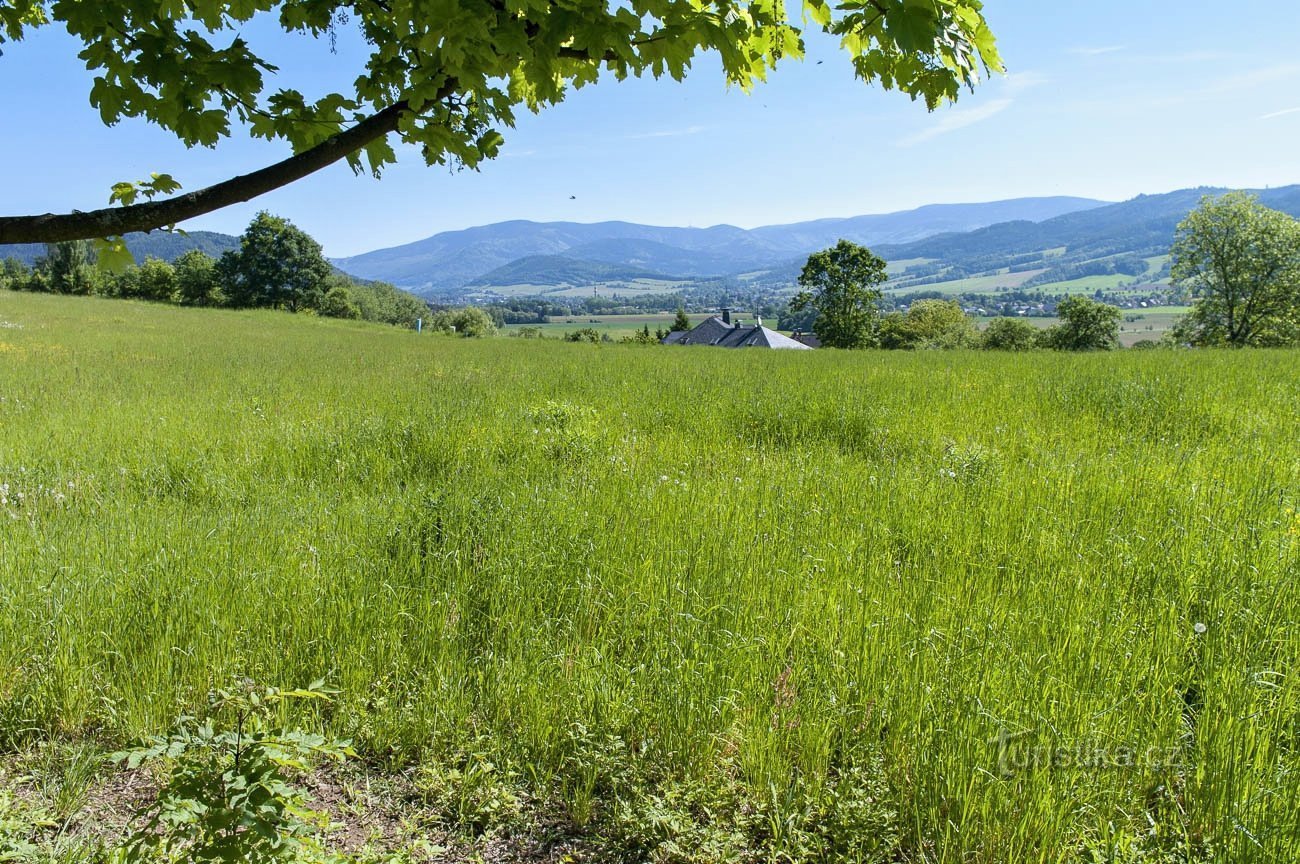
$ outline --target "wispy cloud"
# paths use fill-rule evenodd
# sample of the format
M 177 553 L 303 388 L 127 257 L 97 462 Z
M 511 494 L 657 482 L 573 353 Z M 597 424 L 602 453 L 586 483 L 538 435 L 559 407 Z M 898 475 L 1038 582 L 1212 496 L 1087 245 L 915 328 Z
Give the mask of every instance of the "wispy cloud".
M 1276 111 L 1261 116 L 1259 120 L 1268 120 L 1284 116 L 1300 113 L 1300 107 L 1295 107 Z
M 1234 93 L 1282 80 L 1300 78 L 1300 63 L 1288 62 L 1259 68 L 1227 77 L 1206 90 L 1211 93 Z
M 1025 72 L 1006 76 L 1002 81 L 1000 97 L 972 108 L 952 108 L 938 115 L 938 119 L 925 129 L 898 141 L 899 147 L 911 147 L 983 122 L 1005 111 L 1015 103 L 1015 97 L 1027 90 L 1045 83 L 1050 79 L 1033 72 Z
M 1123 45 L 1114 45 L 1114 46 L 1080 47 L 1070 49 L 1069 53 L 1080 56 L 1091 57 L 1106 55 L 1123 51 L 1128 47 Z
M 625 135 L 626 140 L 637 140 L 663 138 L 678 137 L 694 135 L 704 131 L 709 127 L 699 125 L 676 129 L 661 130 Z
M 899 146 L 910 147 L 985 121 L 1001 113 L 1015 103 L 1012 98 L 1001 98 L 989 102 L 979 107 L 967 109 L 953 109 L 940 116 L 936 123 L 913 135 L 904 138 L 899 141 Z

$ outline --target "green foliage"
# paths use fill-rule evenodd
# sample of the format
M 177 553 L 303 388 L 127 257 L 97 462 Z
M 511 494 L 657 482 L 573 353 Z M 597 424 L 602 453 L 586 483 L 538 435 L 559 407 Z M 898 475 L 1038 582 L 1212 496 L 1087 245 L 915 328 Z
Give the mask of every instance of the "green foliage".
M 982 334 L 982 346 L 990 350 L 1013 351 L 1028 351 L 1038 346 L 1040 339 L 1040 330 L 1029 322 L 1021 319 L 1011 318 L 997 318 L 990 322 Z
M 152 173 L 150 180 L 132 181 L 123 181 L 113 184 L 108 203 L 129 206 L 135 203 L 138 197 L 142 196 L 149 201 L 160 195 L 165 196 L 172 194 L 181 189 L 181 184 L 168 174 Z
M 680 305 L 676 311 L 673 323 L 670 328 L 670 332 L 684 332 L 692 329 L 692 324 L 684 309 Z
M 276 727 L 275 722 L 284 702 L 291 700 L 328 700 L 331 693 L 320 681 L 300 690 L 261 689 L 249 682 L 211 694 L 206 719 L 184 718 L 167 738 L 156 738 L 142 746 L 115 754 L 113 759 L 131 768 L 157 763 L 168 773 L 159 794 L 137 817 L 138 825 L 119 856 L 123 864 L 153 864 L 160 861 L 191 862 L 323 862 L 339 860 L 325 852 L 319 836 L 326 824 L 324 815 L 307 808 L 295 781 L 322 760 L 341 761 L 354 754 L 347 743 L 327 740 L 324 736 Z M 214 724 L 217 719 L 231 721 L 225 729 Z
M 813 325 L 814 332 L 825 347 L 850 349 L 874 347 L 879 344 L 880 317 L 878 304 L 882 294 L 877 287 L 887 281 L 886 262 L 865 248 L 846 240 L 840 240 L 835 247 L 811 255 L 804 266 L 798 280 L 801 291 L 789 304 L 790 311 L 797 313 L 809 307 L 818 313 Z
M 172 265 L 155 258 L 148 258 L 139 268 L 136 285 L 138 296 L 144 299 L 166 302 L 173 302 L 178 292 L 178 279 L 176 271 Z
M 362 317 L 361 309 L 354 299 L 350 290 L 342 285 L 333 285 L 325 294 L 318 309 L 319 313 L 328 317 L 356 320 Z
M 659 345 L 666 334 L 662 330 L 657 334 L 651 333 L 647 323 L 642 329 L 620 339 L 621 343 L 633 344 L 654 345 Z
M 471 306 L 452 310 L 444 310 L 433 314 L 427 326 L 434 332 L 452 333 L 467 338 L 479 338 L 495 336 L 497 332 L 497 326 L 489 313 L 478 307 Z
M 1260 204 L 1255 196 L 1235 191 L 1216 198 L 1208 197 L 1179 225 L 1172 251 L 1172 277 L 1176 284 L 1189 289 L 1196 300 L 1193 310 L 1180 325 L 1176 338 L 1195 345 L 1300 345 L 1300 220 Z
M 1042 332 L 1041 338 L 1043 346 L 1063 351 L 1102 351 L 1113 350 L 1119 347 L 1119 325 L 1123 314 L 1119 309 L 1081 295 L 1072 295 L 1058 303 L 1057 314 L 1062 323 Z
M 45 277 L 44 286 L 36 290 L 45 290 L 55 293 L 85 295 L 95 293 L 99 283 L 98 276 L 94 266 L 95 256 L 93 244 L 89 241 L 70 241 L 46 245 L 46 255 L 38 261 L 37 268 Z
M 254 137 L 286 140 L 298 153 L 326 139 L 367 114 L 404 99 L 412 106 L 397 130 L 403 142 L 421 150 L 430 165 L 452 160 L 471 167 L 497 154 L 519 106 L 535 112 L 562 100 L 568 90 L 595 82 L 603 72 L 620 80 L 649 74 L 682 79 L 699 53 L 716 52 L 726 81 L 748 90 L 782 59 L 803 57 L 803 40 L 783 2 L 697 3 L 686 0 L 640 0 L 618 5 L 579 0 L 558 13 L 545 0 L 525 0 L 504 4 L 474 0 L 435 14 L 417 5 L 360 5 L 312 0 L 201 0 L 183 5 L 139 5 L 122 0 L 93 4 L 36 4 L 6 4 L 0 40 L 18 38 L 50 17 L 83 44 L 80 56 L 95 77 L 89 99 L 109 126 L 126 117 L 142 117 L 171 132 L 187 145 L 213 146 L 243 123 Z M 802 11 L 819 29 L 840 37 L 858 78 L 906 93 L 933 109 L 1002 64 L 978 0 L 884 0 L 868 5 L 833 6 L 823 0 L 803 0 Z M 269 86 L 277 61 L 259 56 L 241 34 L 245 24 L 260 14 L 290 33 L 332 38 L 342 26 L 357 27 L 371 50 L 349 91 L 310 96 L 296 90 Z M 392 146 L 379 138 L 348 158 L 354 170 L 378 173 L 396 158 Z M 113 195 L 124 203 L 143 192 L 175 188 L 165 174 L 148 182 L 118 184 Z
M 339 277 L 341 283 L 345 283 L 352 300 L 360 311 L 363 320 L 414 329 L 417 320 L 429 318 L 431 313 L 427 303 L 414 295 L 383 282 L 358 283 Z
M 883 320 L 880 331 L 880 346 L 889 349 L 949 349 L 971 347 L 977 343 L 978 336 L 973 322 L 955 301 L 929 299 L 914 301 L 906 313 L 892 313 Z
M 28 283 L 32 275 L 31 269 L 19 259 L 11 256 L 0 261 L 0 288 L 11 290 L 29 290 Z
M 325 293 L 325 284 L 332 271 L 317 242 L 287 220 L 262 211 L 256 215 L 242 236 L 239 252 L 224 253 L 217 265 L 219 278 L 230 304 L 237 307 L 264 307 L 285 309 L 292 312 L 318 308 Z
M 218 278 L 216 260 L 198 249 L 186 251 L 174 261 L 178 300 L 188 305 L 205 306 L 218 306 L 223 304 L 225 299 Z
M 449 826 L 477 836 L 518 821 L 522 817 L 523 797 L 518 790 L 521 784 L 517 772 L 503 770 L 491 761 L 485 751 L 492 742 L 482 741 L 483 749 L 468 753 L 454 753 L 445 758 L 426 762 L 420 765 L 413 778 L 413 786 L 422 799 L 447 821 Z
M 603 340 L 603 336 L 598 330 L 588 327 L 565 333 L 563 339 L 567 342 L 579 343 L 584 342 L 594 344 L 600 344 Z

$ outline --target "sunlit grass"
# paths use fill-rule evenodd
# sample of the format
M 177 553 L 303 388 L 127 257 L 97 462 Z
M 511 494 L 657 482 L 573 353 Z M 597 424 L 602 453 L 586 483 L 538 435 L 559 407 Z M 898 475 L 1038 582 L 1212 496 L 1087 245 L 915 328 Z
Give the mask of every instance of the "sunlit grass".
M 1300 354 L 1290 352 L 1062 354 L 761 352 L 576 345 L 502 338 L 480 342 L 270 313 L 239 313 L 0 293 L 0 386 L 0 741 L 10 747 L 93 735 L 116 742 L 159 730 L 233 675 L 289 686 L 324 677 L 343 691 L 335 707 L 308 721 L 353 738 L 369 759 L 402 766 L 474 746 L 523 771 L 532 788 L 554 790 L 578 823 L 592 811 L 609 760 L 632 763 L 651 786 L 728 776 L 774 813 L 834 782 L 850 764 L 875 766 L 900 833 L 887 855 L 925 861 L 1137 860 L 1139 850 L 1224 860 L 1290 860 L 1300 829 L 1300 684 L 1297 675 Z

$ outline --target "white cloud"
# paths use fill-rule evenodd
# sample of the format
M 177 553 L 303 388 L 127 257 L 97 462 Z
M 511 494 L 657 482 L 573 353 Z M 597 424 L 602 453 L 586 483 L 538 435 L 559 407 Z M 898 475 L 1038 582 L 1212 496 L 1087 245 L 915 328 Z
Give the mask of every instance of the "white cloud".
M 917 133 L 902 139 L 898 142 L 901 147 L 913 146 L 982 122 L 1001 113 L 1015 103 L 1012 98 L 1001 98 L 972 109 L 953 109 L 940 116 L 936 123 Z
M 1300 113 L 1300 106 L 1276 111 L 1264 115 L 1259 118 L 1261 120 L 1267 120 L 1288 115 Z
M 937 115 L 937 120 L 921 131 L 899 140 L 898 147 L 911 147 L 983 122 L 1005 111 L 1014 104 L 1016 96 L 1032 88 L 1047 83 L 1050 79 L 1033 72 L 1009 74 L 1001 82 L 1001 96 L 973 108 L 951 108 Z
M 679 129 L 671 129 L 632 134 L 625 136 L 626 140 L 636 140 L 662 138 L 687 136 L 697 134 L 706 130 L 709 127 L 696 125 Z

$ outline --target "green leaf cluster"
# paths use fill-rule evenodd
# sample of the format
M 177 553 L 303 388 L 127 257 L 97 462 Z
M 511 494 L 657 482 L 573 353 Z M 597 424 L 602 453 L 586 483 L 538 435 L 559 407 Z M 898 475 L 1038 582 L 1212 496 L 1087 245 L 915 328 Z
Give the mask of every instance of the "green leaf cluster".
M 255 137 L 287 141 L 296 153 L 311 148 L 375 112 L 401 103 L 409 106 L 397 129 L 402 141 L 419 149 L 429 164 L 450 162 L 471 167 L 497 155 L 519 106 L 536 112 L 605 75 L 685 78 L 699 54 L 716 54 L 727 82 L 748 91 L 781 61 L 804 56 L 803 34 L 783 0 L 628 0 L 614 5 L 601 0 L 390 0 L 362 4 L 311 0 L 168 0 L 156 3 L 123 0 L 88 3 L 21 1 L 0 6 L 0 38 L 18 39 L 28 30 L 56 20 L 83 44 L 79 56 L 94 76 L 89 98 L 107 125 L 138 116 L 167 129 L 189 146 L 214 146 L 241 124 Z M 858 78 L 902 91 L 934 108 L 1003 66 L 979 0 L 800 0 L 804 22 L 839 37 Z M 285 32 L 334 39 L 345 28 L 356 29 L 370 50 L 349 91 L 312 94 L 273 86 L 276 66 L 240 35 L 254 16 L 274 17 Z M 353 169 L 378 175 L 396 153 L 381 137 L 348 156 Z M 146 186 L 120 183 L 113 198 L 127 204 Z
M 171 736 L 152 739 L 141 746 L 114 754 L 113 760 L 130 768 L 157 763 L 167 774 L 160 794 L 137 815 L 135 830 L 116 858 L 124 864 L 166 861 L 213 862 L 321 862 L 337 860 L 326 852 L 319 836 L 327 823 L 324 815 L 308 808 L 295 780 L 321 760 L 340 761 L 355 755 L 347 742 L 332 741 L 316 734 L 280 728 L 273 723 L 285 703 L 294 700 L 328 700 L 334 692 L 319 681 L 300 689 L 258 688 L 250 682 L 210 694 L 208 718 L 183 718 Z M 229 725 L 217 725 L 217 719 L 229 721 Z

